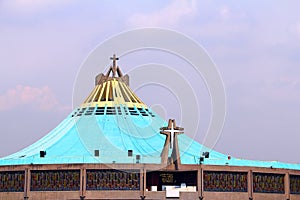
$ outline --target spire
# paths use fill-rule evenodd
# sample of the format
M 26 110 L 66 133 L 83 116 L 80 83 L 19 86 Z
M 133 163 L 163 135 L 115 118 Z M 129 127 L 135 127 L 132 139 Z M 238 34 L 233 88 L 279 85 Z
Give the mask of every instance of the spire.
M 112 60 L 112 64 L 109 68 L 106 74 L 101 73 L 96 76 L 95 81 L 95 87 L 94 89 L 83 103 L 81 106 L 84 107 L 111 107 L 123 105 L 127 105 L 128 107 L 147 108 L 147 107 L 134 93 L 129 86 L 129 76 L 126 74 L 123 75 L 120 68 L 117 64 L 118 57 L 114 53 L 110 60 Z
M 115 54 L 112 55 L 114 56 L 109 58 L 112 60 L 113 60 L 113 67 L 116 67 L 116 61 L 119 60 L 118 56 L 117 58 Z
M 117 60 L 119 60 L 119 58 L 115 55 L 117 54 L 113 54 L 112 58 L 111 56 L 110 58 L 113 62 L 111 66 L 109 68 L 106 74 L 101 73 L 96 76 L 95 81 L 95 85 L 99 85 L 107 81 L 113 80 L 113 79 L 115 80 L 124 82 L 128 87 L 129 85 L 129 76 L 127 75 L 123 75 L 123 74 L 120 69 L 120 68 L 117 64 Z
M 119 77 L 122 77 L 123 75 L 119 67 L 119 65 L 118 67 L 116 61 L 120 59 L 114 54 L 113 57 L 110 57 L 111 60 L 113 60 L 113 65 L 111 66 L 110 67 L 106 75 L 106 77 L 110 77 L 109 76 L 112 71 L 112 78 L 115 78 L 117 73 Z
M 115 77 L 118 69 L 118 67 L 116 63 L 117 60 L 119 60 L 118 56 L 117 58 L 115 54 L 112 55 L 114 56 L 109 58 L 112 60 L 113 60 L 113 64 L 112 69 L 113 77 Z

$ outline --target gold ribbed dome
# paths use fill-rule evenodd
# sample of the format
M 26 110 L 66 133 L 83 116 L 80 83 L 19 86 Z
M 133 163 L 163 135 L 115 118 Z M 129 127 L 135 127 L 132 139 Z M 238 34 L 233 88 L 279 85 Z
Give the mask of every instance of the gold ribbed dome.
M 129 87 L 129 79 L 128 75 L 123 76 L 123 75 L 120 69 L 116 64 L 116 60 L 118 60 L 115 55 L 110 59 L 113 59 L 113 66 L 110 67 L 108 71 L 105 75 L 101 73 L 96 78 L 95 87 L 92 91 L 88 97 L 83 103 L 81 107 L 85 108 L 86 107 L 113 107 L 122 105 L 132 109 L 133 107 L 140 108 L 148 108 L 134 93 Z M 118 75 L 118 77 L 115 76 Z
M 135 107 L 135 106 L 139 108 L 143 107 L 145 108 L 147 107 L 132 91 L 125 83 L 115 78 L 106 81 L 98 85 L 97 84 L 91 93 L 81 106 L 82 107 L 106 107 L 104 106 L 112 107 L 122 105 L 129 107 Z

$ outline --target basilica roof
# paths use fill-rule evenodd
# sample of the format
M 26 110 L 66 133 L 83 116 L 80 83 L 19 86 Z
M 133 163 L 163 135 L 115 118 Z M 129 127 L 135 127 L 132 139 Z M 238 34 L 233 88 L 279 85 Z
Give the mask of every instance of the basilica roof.
M 161 156 L 166 139 L 166 135 L 160 133 L 161 128 L 167 126 L 167 120 L 162 118 L 147 106 L 142 101 L 129 87 L 129 75 L 123 75 L 120 69 L 116 64 L 117 57 L 114 57 L 112 65 L 106 74 L 99 74 L 96 78 L 94 88 L 84 102 L 77 108 L 72 111 L 59 125 L 38 141 L 20 151 L 0 159 L 0 165 L 48 164 L 100 163 L 108 164 L 112 163 L 121 164 L 137 163 L 156 164 L 161 164 Z M 205 147 L 185 134 L 177 135 L 181 164 L 199 164 L 199 160 L 204 152 L 209 152 L 209 158 L 205 158 L 201 164 L 214 165 L 247 166 L 280 168 L 300 170 L 300 164 L 288 164 L 275 161 L 271 162 L 246 160 L 230 157 L 226 155 Z

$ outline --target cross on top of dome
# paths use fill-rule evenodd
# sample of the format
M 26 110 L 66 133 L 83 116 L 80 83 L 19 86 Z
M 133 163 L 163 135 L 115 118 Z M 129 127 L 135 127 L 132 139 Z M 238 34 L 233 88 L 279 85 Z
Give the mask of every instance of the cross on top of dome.
M 115 78 L 118 73 L 119 78 L 120 77 L 124 76 L 123 75 L 119 67 L 118 65 L 117 67 L 117 60 L 119 60 L 119 59 L 115 54 L 111 57 L 109 58 L 113 61 L 113 65 L 111 66 L 110 67 L 106 75 L 108 78 L 111 72 L 112 73 L 112 77 Z
M 111 60 L 113 60 L 113 68 L 116 68 L 116 61 L 120 59 L 117 57 L 116 56 L 114 53 L 113 57 L 110 57 Z
M 112 65 L 111 65 L 106 73 L 106 74 L 101 73 L 96 76 L 95 81 L 95 85 L 99 85 L 105 82 L 113 80 L 124 82 L 128 87 L 129 85 L 129 76 L 125 74 L 124 76 L 120 69 L 120 68 L 117 64 L 117 60 L 119 60 L 119 58 L 115 55 L 117 54 L 113 54 L 113 56 L 109 59 L 112 60 Z

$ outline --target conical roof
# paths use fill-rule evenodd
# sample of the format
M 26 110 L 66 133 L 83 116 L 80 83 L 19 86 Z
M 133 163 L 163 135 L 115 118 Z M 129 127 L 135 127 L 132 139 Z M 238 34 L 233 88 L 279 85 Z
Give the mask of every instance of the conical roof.
M 59 125 L 38 141 L 24 149 L 13 154 L 0 159 L 0 165 L 48 164 L 96 163 L 136 163 L 138 160 L 140 163 L 161 164 L 161 156 L 167 136 L 159 132 L 161 127 L 167 126 L 167 122 L 145 105 L 129 87 L 129 79 L 128 75 L 123 75 L 120 69 L 116 64 L 117 59 L 114 55 L 112 65 L 106 74 L 100 74 L 96 77 L 95 86 L 85 101 L 68 116 Z M 228 156 L 207 148 L 190 138 L 184 134 L 177 135 L 181 164 L 199 164 L 199 159 L 203 152 L 210 152 L 209 159 L 204 160 L 203 164 L 220 165 L 248 166 L 267 167 L 293 169 L 300 169 L 300 164 L 288 164 L 277 162 L 266 162 L 245 160 L 234 158 L 228 159 Z

